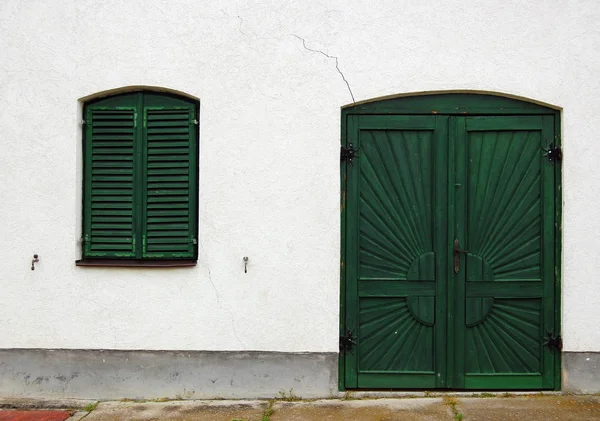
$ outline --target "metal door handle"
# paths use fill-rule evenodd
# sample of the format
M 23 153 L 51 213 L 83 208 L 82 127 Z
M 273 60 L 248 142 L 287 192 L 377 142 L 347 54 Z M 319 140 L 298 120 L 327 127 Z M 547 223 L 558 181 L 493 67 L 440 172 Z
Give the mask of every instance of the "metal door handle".
M 456 238 L 454 241 L 454 272 L 457 274 L 459 272 L 460 266 L 460 253 L 467 253 L 470 251 L 466 250 L 460 249 L 459 244 L 459 240 Z

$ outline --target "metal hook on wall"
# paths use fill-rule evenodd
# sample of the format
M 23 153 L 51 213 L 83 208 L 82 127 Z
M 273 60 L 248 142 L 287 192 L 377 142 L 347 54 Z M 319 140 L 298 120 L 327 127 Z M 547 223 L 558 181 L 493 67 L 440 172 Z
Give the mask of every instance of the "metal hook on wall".
M 34 254 L 33 257 L 31 265 L 31 270 L 35 270 L 35 263 L 39 262 L 38 254 Z
M 247 273 L 247 266 L 249 258 L 246 256 L 247 257 L 243 257 L 244 265 L 244 272 Z

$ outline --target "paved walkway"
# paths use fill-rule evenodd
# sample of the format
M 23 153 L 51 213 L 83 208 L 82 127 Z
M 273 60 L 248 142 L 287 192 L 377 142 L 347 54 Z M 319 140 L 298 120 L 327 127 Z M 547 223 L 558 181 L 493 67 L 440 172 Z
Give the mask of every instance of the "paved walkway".
M 115 401 L 87 404 L 86 410 L 71 409 L 72 415 L 67 421 L 109 421 L 124 420 L 139 421 L 154 420 L 177 421 L 372 421 L 471 421 L 515 420 L 538 421 L 600 421 L 600 396 L 539 395 L 535 394 L 521 396 L 503 395 L 491 397 L 487 393 L 478 397 L 456 396 L 405 398 L 359 399 L 333 399 L 309 401 L 241 401 L 214 400 L 210 401 L 183 401 L 147 402 Z M 45 412 L 58 412 L 33 410 L 28 412 L 29 418 L 17 418 L 24 411 L 0 410 L 0 421 L 61 421 L 65 418 L 43 418 Z

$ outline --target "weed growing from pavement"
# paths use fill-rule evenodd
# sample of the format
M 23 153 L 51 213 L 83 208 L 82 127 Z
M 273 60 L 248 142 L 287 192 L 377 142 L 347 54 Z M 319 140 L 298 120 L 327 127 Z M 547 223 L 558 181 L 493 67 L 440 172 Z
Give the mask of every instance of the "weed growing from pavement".
M 274 400 L 270 400 L 268 406 L 265 410 L 261 421 L 270 421 L 270 418 L 273 412 L 273 410 Z
M 342 399 L 342 400 L 346 401 L 349 400 L 353 400 L 357 399 L 353 394 L 351 391 L 345 391 L 344 395 Z
M 458 411 L 457 406 L 458 401 L 453 397 L 452 397 L 447 396 L 443 398 L 444 404 L 448 405 L 451 408 L 454 415 L 454 419 L 457 421 L 462 421 L 463 417 L 462 413 Z
M 496 397 L 496 394 L 488 392 L 484 392 L 482 393 L 473 395 L 473 397 L 487 398 Z
M 293 388 L 289 390 L 289 395 L 285 390 L 281 390 L 279 391 L 279 395 L 277 398 L 278 400 L 287 401 L 298 401 L 302 399 L 302 398 L 294 394 L 294 392 Z
M 91 412 L 96 409 L 99 404 L 99 401 L 98 401 L 94 403 L 91 403 L 87 405 L 82 409 L 87 412 Z

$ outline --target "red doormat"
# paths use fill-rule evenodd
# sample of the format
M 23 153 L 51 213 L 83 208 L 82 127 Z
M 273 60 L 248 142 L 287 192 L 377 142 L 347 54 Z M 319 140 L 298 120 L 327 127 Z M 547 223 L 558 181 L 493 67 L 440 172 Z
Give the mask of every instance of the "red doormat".
M 36 410 L 25 411 L 7 410 L 0 410 L 0 421 L 63 421 L 70 417 L 71 413 L 67 411 Z

